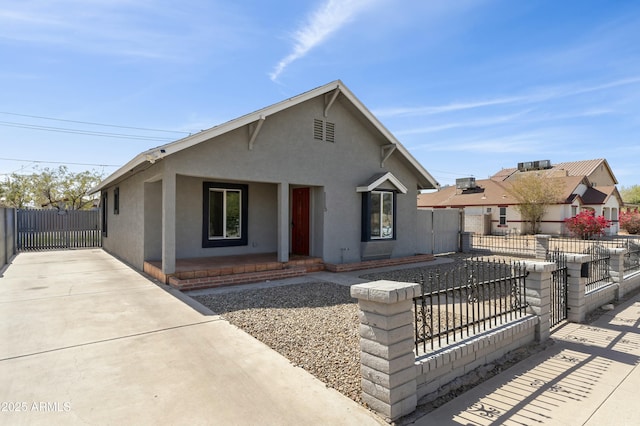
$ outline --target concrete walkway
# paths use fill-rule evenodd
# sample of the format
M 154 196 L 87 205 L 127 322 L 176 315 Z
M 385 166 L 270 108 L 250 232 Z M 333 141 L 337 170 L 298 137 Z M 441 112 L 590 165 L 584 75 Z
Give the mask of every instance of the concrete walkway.
M 636 295 L 589 325 L 567 323 L 553 331 L 552 337 L 555 343 L 547 349 L 525 360 L 482 384 L 413 423 L 406 423 L 420 426 L 435 425 L 562 425 L 614 426 L 640 425 L 640 370 L 638 366 L 640 359 L 640 295 Z
M 288 425 L 380 425 L 382 421 L 361 406 L 323 384 L 301 368 L 294 367 L 283 357 L 222 319 L 197 306 L 188 306 L 189 299 L 177 292 L 169 293 L 101 250 L 78 250 L 19 254 L 0 279 L 0 424 L 89 424 Z

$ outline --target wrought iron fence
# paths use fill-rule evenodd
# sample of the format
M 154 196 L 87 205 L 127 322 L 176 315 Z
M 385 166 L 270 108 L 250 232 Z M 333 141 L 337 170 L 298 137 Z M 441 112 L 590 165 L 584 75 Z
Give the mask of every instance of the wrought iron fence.
M 595 244 L 584 250 L 584 254 L 590 254 L 591 258 L 589 262 L 583 265 L 582 276 L 587 278 L 585 292 L 589 293 L 598 289 L 606 286 L 611 282 L 610 269 L 610 255 L 609 251 L 604 245 Z
M 524 265 L 519 262 L 510 262 L 495 260 L 470 259 L 466 261 L 458 267 L 441 273 L 437 270 L 421 277 L 422 294 L 414 299 L 416 353 L 447 344 L 527 315 L 526 286 L 527 273 Z
M 471 235 L 471 250 L 478 253 L 482 253 L 501 254 L 524 257 L 535 257 L 536 251 L 536 243 L 535 236 L 529 236 L 510 233 L 501 236 L 493 235 L 483 235 L 475 233 Z
M 549 241 L 549 250 L 559 250 L 568 253 L 586 253 L 592 246 L 597 245 L 608 248 L 625 248 L 629 243 L 630 239 L 620 236 L 613 237 L 609 236 L 595 236 L 589 239 L 584 239 L 565 237 L 559 237 L 553 236 Z
M 551 326 L 555 326 L 563 320 L 567 318 L 568 310 L 568 274 L 567 259 L 565 253 L 558 249 L 546 252 L 546 260 L 556 264 L 556 268 L 552 273 L 552 281 L 550 291 L 550 306 Z

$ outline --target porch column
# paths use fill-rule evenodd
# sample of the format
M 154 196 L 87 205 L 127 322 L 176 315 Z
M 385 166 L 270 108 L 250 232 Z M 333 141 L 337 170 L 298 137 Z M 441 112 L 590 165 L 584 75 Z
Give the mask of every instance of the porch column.
M 289 202 L 289 182 L 283 182 L 278 184 L 278 216 L 277 220 L 278 222 L 277 226 L 278 238 L 278 251 L 277 256 L 279 262 L 289 262 L 289 243 L 290 225 Z
M 165 173 L 162 182 L 162 272 L 165 274 L 171 274 L 175 272 L 175 264 L 176 254 L 175 250 L 176 234 L 176 177 L 175 173 Z

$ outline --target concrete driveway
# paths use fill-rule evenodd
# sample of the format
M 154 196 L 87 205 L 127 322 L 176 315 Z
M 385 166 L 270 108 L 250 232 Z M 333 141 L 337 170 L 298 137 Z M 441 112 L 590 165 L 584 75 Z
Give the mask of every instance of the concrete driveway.
M 385 423 L 356 403 L 325 385 L 255 339 L 199 306 L 189 306 L 181 294 L 167 291 L 101 250 L 88 250 L 24 253 L 17 256 L 0 279 L 0 424 L 77 424 L 302 425 L 379 425 Z

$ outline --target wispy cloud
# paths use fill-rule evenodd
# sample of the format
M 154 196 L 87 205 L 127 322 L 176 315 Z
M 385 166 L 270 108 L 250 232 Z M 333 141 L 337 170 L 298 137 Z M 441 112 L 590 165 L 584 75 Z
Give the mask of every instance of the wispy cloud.
M 51 0 L 47 2 L 16 2 L 0 9 L 0 41 L 7 43 L 28 43 L 34 45 L 49 46 L 101 55 L 177 60 L 192 56 L 189 52 L 201 50 L 205 46 L 209 49 L 229 45 L 233 38 L 234 18 L 219 7 L 214 8 L 197 0 L 189 0 L 177 7 L 156 2 L 123 0 L 104 1 L 100 0 Z M 216 44 L 215 40 L 225 40 Z
M 429 115 L 466 110 L 499 105 L 509 104 L 523 101 L 525 97 L 506 97 L 500 98 L 463 102 L 456 102 L 444 105 L 436 106 L 400 107 L 382 109 L 378 109 L 373 111 L 375 115 L 380 117 L 399 116 L 408 116 Z
M 507 125 L 515 123 L 519 125 L 529 125 L 555 121 L 594 117 L 611 114 L 616 111 L 608 108 L 594 108 L 581 111 L 562 113 L 553 113 L 537 111 L 533 109 L 529 109 L 512 114 L 486 117 L 477 119 L 463 120 L 449 122 L 413 128 L 402 129 L 394 132 L 397 136 L 433 133 L 456 129 L 490 127 L 494 128 L 501 125 Z
M 502 97 L 451 103 L 443 105 L 431 106 L 403 107 L 380 109 L 374 110 L 375 115 L 381 117 L 423 116 L 477 109 L 481 108 L 514 104 L 533 104 L 566 97 L 577 96 L 584 94 L 612 89 L 616 88 L 640 83 L 640 76 L 633 76 L 625 78 L 594 85 L 570 86 L 557 86 L 537 88 L 529 92 L 518 96 Z
M 433 151 L 444 151 L 457 152 L 491 154 L 518 153 L 528 153 L 535 152 L 541 148 L 540 144 L 544 137 L 542 134 L 535 132 L 523 133 L 506 136 L 476 138 L 458 142 L 451 141 L 444 146 L 432 146 Z
M 421 127 L 402 130 L 393 133 L 400 135 L 420 134 L 431 133 L 459 128 L 476 127 L 483 127 L 509 123 L 524 116 L 532 110 L 526 110 L 514 114 L 470 120 L 462 120 L 460 121 Z
M 271 81 L 276 81 L 279 77 L 290 64 L 308 54 L 312 49 L 321 44 L 330 37 L 330 35 L 339 30 L 348 23 L 360 12 L 371 5 L 376 2 L 369 0 L 329 0 L 318 9 L 313 12 L 308 18 L 306 23 L 293 34 L 293 47 L 292 52 L 281 60 L 270 74 Z

